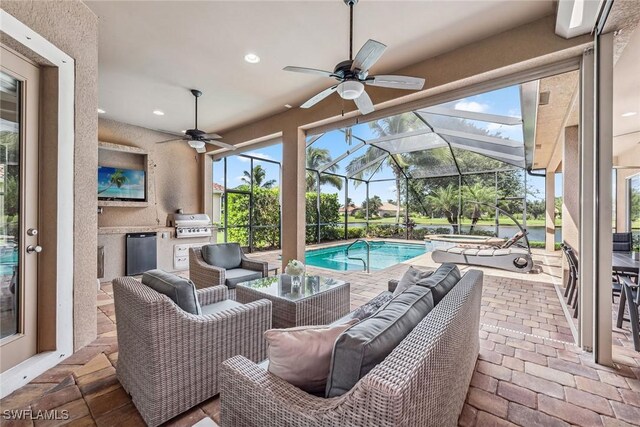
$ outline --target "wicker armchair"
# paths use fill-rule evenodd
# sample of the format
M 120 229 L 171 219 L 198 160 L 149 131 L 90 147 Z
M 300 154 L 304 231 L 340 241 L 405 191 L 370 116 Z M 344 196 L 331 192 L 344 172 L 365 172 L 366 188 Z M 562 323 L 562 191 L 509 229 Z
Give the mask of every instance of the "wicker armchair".
M 241 355 L 253 361 L 263 360 L 266 356 L 266 345 L 262 334 L 271 327 L 271 303 L 266 299 L 243 305 L 233 303 L 234 307 L 207 315 L 193 315 L 182 310 L 167 297 L 129 277 L 116 278 L 113 282 L 119 353 L 116 374 L 123 387 L 131 396 L 133 402 L 148 425 L 156 426 L 219 393 L 218 369 L 223 361 L 235 355 Z M 204 310 L 204 306 L 228 300 L 228 290 L 224 285 L 197 290 L 197 297 Z
M 353 389 L 341 396 L 327 399 L 311 395 L 273 375 L 260 366 L 239 355 L 224 362 L 221 369 L 221 423 L 222 427 L 239 426 L 399 426 L 456 426 L 463 406 L 479 350 L 479 322 L 482 287 L 482 271 L 470 270 L 459 282 L 394 350 L 388 357 L 360 380 Z
M 202 248 L 194 248 L 189 248 L 189 276 L 198 289 L 214 286 L 225 285 L 229 288 L 229 292 L 230 298 L 235 300 L 235 285 L 238 281 L 238 277 L 230 278 L 228 272 L 232 271 L 237 269 L 230 270 L 212 265 L 206 262 L 202 253 Z M 235 243 L 227 243 L 225 244 L 218 244 L 218 246 L 226 246 L 238 251 L 240 255 L 240 263 L 236 268 L 260 273 L 261 277 L 268 277 L 268 262 L 264 262 L 250 259 L 245 256 L 239 244 Z M 247 275 L 247 280 L 251 280 L 257 278 L 257 276 Z

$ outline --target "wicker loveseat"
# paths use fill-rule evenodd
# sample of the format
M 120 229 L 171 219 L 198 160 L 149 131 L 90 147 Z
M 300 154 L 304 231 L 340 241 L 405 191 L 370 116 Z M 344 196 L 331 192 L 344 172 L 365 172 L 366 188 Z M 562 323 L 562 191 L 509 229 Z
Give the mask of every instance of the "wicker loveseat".
M 241 354 L 254 361 L 263 360 L 266 356 L 266 344 L 262 334 L 271 327 L 271 302 L 265 299 L 242 305 L 229 299 L 228 289 L 224 286 L 211 287 L 196 291 L 196 296 L 204 314 L 200 315 L 191 314 L 181 309 L 168 297 L 130 277 L 122 277 L 113 281 L 119 352 L 116 374 L 123 387 L 131 396 L 133 402 L 148 425 L 156 426 L 180 414 L 201 402 L 219 393 L 219 367 L 223 361 L 233 356 Z
M 479 350 L 479 322 L 483 275 L 480 271 L 470 270 L 401 343 L 379 364 L 359 381 L 354 388 L 341 396 L 327 399 L 310 395 L 268 372 L 262 367 L 243 357 L 234 357 L 224 362 L 221 368 L 221 426 L 396 426 L 455 426 L 462 409 Z
M 235 300 L 235 285 L 240 282 L 268 276 L 268 263 L 247 258 L 244 254 L 239 244 L 235 243 L 222 243 L 224 244 L 206 245 L 218 252 L 219 264 L 213 265 L 207 262 L 203 255 L 203 248 L 194 247 L 189 249 L 189 276 L 198 289 L 214 286 L 224 285 L 228 287 L 230 298 Z

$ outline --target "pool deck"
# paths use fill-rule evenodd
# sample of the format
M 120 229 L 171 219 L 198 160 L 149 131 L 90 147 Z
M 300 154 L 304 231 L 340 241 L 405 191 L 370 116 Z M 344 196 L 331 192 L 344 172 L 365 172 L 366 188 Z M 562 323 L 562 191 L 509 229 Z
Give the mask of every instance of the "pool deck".
M 614 329 L 614 367 L 593 364 L 592 355 L 575 346 L 570 329 L 570 324 L 557 293 L 561 280 L 561 254 L 534 250 L 534 257 L 543 271 L 538 274 L 518 274 L 485 268 L 479 335 L 480 353 L 459 422 L 460 426 L 619 426 L 640 425 L 640 353 L 634 352 L 628 322 L 623 329 Z M 72 425 L 125 426 L 144 426 L 142 419 L 115 377 L 118 349 L 112 284 L 102 283 L 97 302 L 97 317 L 98 338 L 55 367 L 1 401 L 2 409 L 68 410 Z M 341 272 L 312 267 L 307 272 L 351 281 L 351 305 L 354 309 L 386 289 L 388 280 L 401 277 L 409 265 L 436 267 L 428 253 L 411 260 L 370 274 L 362 272 Z M 220 420 L 220 399 L 215 396 L 167 423 L 168 426 L 215 426 Z M 248 254 L 252 257 L 279 264 L 279 251 Z M 30 421 L 22 422 L 7 422 L 7 425 L 33 425 Z M 45 421 L 34 425 L 48 425 Z

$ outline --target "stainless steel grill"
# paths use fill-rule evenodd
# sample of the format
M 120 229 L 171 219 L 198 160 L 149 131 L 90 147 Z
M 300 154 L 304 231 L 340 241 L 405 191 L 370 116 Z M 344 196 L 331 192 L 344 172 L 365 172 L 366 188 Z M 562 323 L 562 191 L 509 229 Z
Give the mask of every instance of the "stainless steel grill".
M 170 227 L 174 227 L 176 231 L 176 238 L 208 237 L 212 236 L 212 228 L 213 228 L 210 217 L 206 214 L 169 214 L 167 221 L 167 225 Z

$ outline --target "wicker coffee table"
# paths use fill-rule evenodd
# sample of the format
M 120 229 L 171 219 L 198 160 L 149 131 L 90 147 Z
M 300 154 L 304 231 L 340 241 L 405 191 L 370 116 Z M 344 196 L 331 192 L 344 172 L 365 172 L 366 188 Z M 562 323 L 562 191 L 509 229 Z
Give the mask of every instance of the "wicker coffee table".
M 291 277 L 283 274 L 241 283 L 236 286 L 236 300 L 241 303 L 247 303 L 266 298 L 272 301 L 272 322 L 273 328 L 284 328 L 308 325 L 322 325 L 331 323 L 347 314 L 350 309 L 350 283 L 320 276 L 305 276 L 298 290 L 291 286 Z

